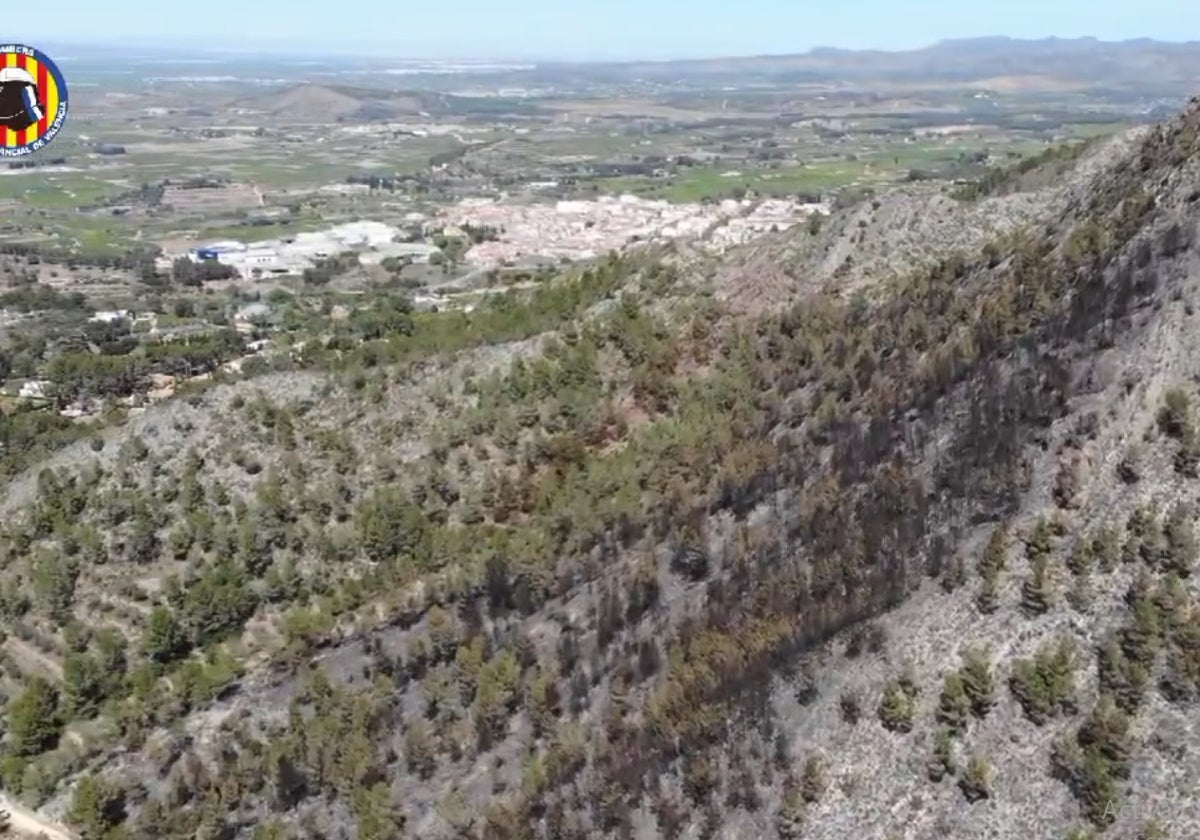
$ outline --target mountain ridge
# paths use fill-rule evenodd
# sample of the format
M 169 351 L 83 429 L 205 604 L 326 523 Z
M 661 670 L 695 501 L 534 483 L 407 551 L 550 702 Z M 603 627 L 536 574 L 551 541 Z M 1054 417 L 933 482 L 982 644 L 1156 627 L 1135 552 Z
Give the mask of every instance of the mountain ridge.
M 920 49 L 891 51 L 820 48 L 797 54 L 679 60 L 658 62 L 638 61 L 593 64 L 539 63 L 532 76 L 539 77 L 567 71 L 592 73 L 604 78 L 666 82 L 682 78 L 766 81 L 837 85 L 873 83 L 888 86 L 919 81 L 968 86 L 1004 75 L 1035 76 L 1097 89 L 1120 87 L 1147 97 L 1160 96 L 1184 99 L 1194 93 L 1194 80 L 1200 72 L 1200 42 L 1169 42 L 1140 39 L 1108 42 L 1089 39 L 1024 40 L 1003 38 L 945 40 Z

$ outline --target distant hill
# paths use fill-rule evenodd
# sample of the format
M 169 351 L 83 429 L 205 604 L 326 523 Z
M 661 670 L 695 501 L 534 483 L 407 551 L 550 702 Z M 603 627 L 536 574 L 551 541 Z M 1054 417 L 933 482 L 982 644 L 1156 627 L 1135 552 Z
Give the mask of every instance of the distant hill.
M 313 122 L 393 120 L 424 115 L 486 115 L 494 117 L 520 113 L 532 113 L 538 109 L 525 103 L 496 98 L 462 97 L 425 91 L 390 91 L 373 88 L 337 85 L 297 84 L 233 100 L 228 107 L 269 115 L 281 122 Z
M 303 115 L 334 117 L 349 113 L 360 107 L 361 102 L 355 97 L 341 93 L 328 87 L 307 84 L 294 86 L 276 93 L 257 95 L 236 101 L 232 106 L 275 116 L 284 115 L 298 116 Z
M 675 80 L 684 77 L 759 77 L 779 81 L 819 83 L 908 83 L 923 81 L 965 84 L 980 80 L 1014 76 L 1034 76 L 1054 79 L 1073 86 L 1131 89 L 1150 95 L 1178 97 L 1191 95 L 1200 76 L 1200 42 L 1172 43 L 1143 39 L 1107 43 L 1094 38 L 1022 40 L 1003 37 L 946 40 L 921 49 L 908 51 L 849 50 L 824 47 L 793 55 L 772 55 L 661 62 L 629 62 L 587 66 L 588 71 L 615 79 Z M 583 65 L 541 64 L 537 71 L 547 74 L 584 70 Z

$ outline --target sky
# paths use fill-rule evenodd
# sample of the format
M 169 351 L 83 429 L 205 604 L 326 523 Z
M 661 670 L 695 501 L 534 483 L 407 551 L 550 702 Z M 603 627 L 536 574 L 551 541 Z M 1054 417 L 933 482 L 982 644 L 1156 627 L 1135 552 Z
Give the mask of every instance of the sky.
M 1177 41 L 1200 40 L 1200 0 L 823 0 L 440 0 L 206 0 L 202 3 L 164 0 L 52 0 L 48 3 L 12 3 L 5 11 L 5 38 L 35 46 L 40 42 L 83 44 L 262 46 L 274 52 L 283 48 L 334 53 L 357 50 L 400 58 L 471 58 L 599 60 L 658 59 L 797 53 L 818 46 L 891 49 L 917 48 L 945 38 L 1003 35 L 1025 38 L 1094 36 L 1106 40 L 1145 37 Z

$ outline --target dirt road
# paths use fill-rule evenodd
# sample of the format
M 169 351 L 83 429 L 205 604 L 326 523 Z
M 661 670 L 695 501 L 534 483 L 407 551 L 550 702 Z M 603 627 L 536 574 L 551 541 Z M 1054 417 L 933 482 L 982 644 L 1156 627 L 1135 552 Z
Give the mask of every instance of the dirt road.
M 9 819 L 8 835 L 29 838 L 44 838 L 44 840 L 77 840 L 77 836 L 56 823 L 13 801 L 0 793 L 0 808 L 7 812 Z

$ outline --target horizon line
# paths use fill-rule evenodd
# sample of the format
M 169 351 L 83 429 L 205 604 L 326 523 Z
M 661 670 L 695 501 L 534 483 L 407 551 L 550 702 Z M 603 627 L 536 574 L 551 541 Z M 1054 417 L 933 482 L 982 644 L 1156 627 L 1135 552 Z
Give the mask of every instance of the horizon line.
M 1023 44 L 1054 42 L 1072 43 L 1091 42 L 1098 44 L 1117 45 L 1141 42 L 1174 46 L 1200 45 L 1197 39 L 1166 39 L 1143 36 L 1114 39 L 1086 36 L 1065 37 L 1052 35 L 1034 38 L 1025 38 L 1002 35 L 977 35 L 937 39 L 918 46 L 866 47 L 850 47 L 827 44 L 812 45 L 787 52 L 727 53 L 680 55 L 672 57 L 609 57 L 579 58 L 530 52 L 522 54 L 435 54 L 423 52 L 405 54 L 403 45 L 374 42 L 346 42 L 314 50 L 314 43 L 295 39 L 270 39 L 213 41 L 209 39 L 196 40 L 183 37 L 142 37 L 95 40 L 53 37 L 45 39 L 11 38 L 8 42 L 34 45 L 38 43 L 67 48 L 90 50 L 144 49 L 158 46 L 175 49 L 186 46 L 196 55 L 225 57 L 256 52 L 261 55 L 265 46 L 271 58 L 298 57 L 301 52 L 310 58 L 338 58 L 359 57 L 365 59 L 389 58 L 401 61 L 523 62 L 527 63 L 580 65 L 684 62 L 781 58 L 809 55 L 820 52 L 869 53 L 912 53 L 948 44 L 990 41 Z

